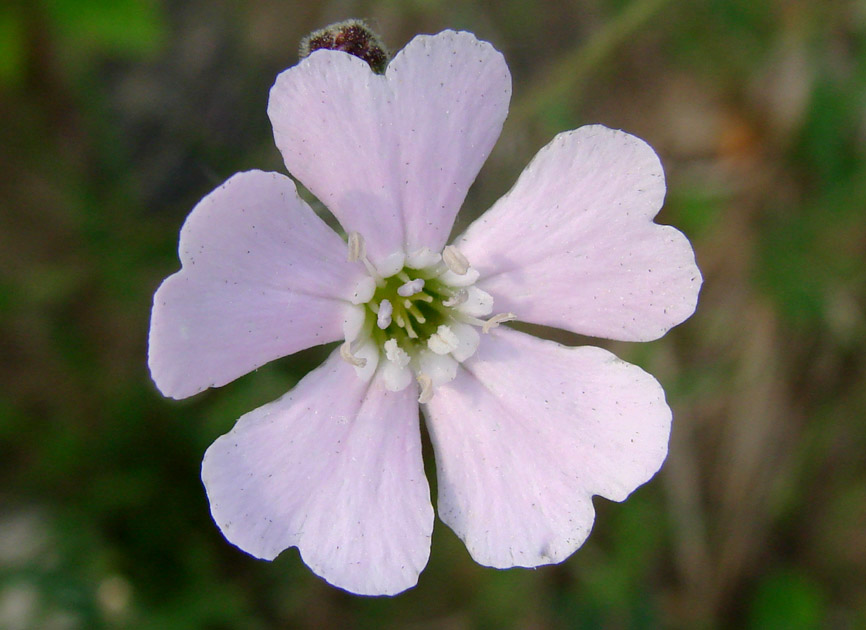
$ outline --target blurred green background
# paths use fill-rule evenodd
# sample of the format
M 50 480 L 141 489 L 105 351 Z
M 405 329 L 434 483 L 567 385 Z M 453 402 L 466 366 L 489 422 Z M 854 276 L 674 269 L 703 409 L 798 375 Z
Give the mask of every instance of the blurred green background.
M 3 0 L 0 20 L 0 629 L 223 628 L 864 628 L 866 620 L 866 12 L 862 0 L 510 0 L 486 1 L 394 0 L 299 2 L 279 0 Z M 347 17 L 366 17 L 395 51 L 417 33 L 452 28 L 469 29 L 504 52 L 514 77 L 514 101 L 501 139 L 467 199 L 464 219 L 482 211 L 508 189 L 526 163 L 555 133 L 594 121 L 627 130 L 651 142 L 666 165 L 670 194 L 658 221 L 677 225 L 692 239 L 706 280 L 697 314 L 658 342 L 603 345 L 652 372 L 663 384 L 676 414 L 670 454 L 663 471 L 622 505 L 596 498 L 597 522 L 591 539 L 567 563 L 537 570 L 498 571 L 477 566 L 450 530 L 437 522 L 430 563 L 415 589 L 394 599 L 349 597 L 310 574 L 292 549 L 271 564 L 254 560 L 225 542 L 211 520 L 198 472 L 202 453 L 239 415 L 281 395 L 323 356 L 319 349 L 281 360 L 228 386 L 179 403 L 163 399 L 150 381 L 145 360 L 150 300 L 161 279 L 176 269 L 178 228 L 198 199 L 239 169 L 284 170 L 266 116 L 267 93 L 278 71 L 296 63 L 299 38 L 313 29 Z

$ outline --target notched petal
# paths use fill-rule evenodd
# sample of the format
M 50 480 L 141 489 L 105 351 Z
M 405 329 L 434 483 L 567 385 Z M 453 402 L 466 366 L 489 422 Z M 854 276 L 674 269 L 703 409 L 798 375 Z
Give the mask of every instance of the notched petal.
M 493 296 L 497 310 L 512 311 L 523 321 L 562 328 L 582 334 L 631 341 L 648 341 L 659 337 L 694 313 L 702 280 L 692 247 L 683 234 L 671 227 L 653 223 L 665 195 L 664 175 L 658 158 L 650 146 L 632 135 L 595 125 L 560 134 L 537 154 L 510 191 L 472 225 L 456 243 L 481 275 L 477 285 Z
M 399 392 L 387 391 L 379 374 L 369 383 L 357 378 L 354 369 L 335 352 L 323 366 L 309 374 L 289 394 L 242 417 L 231 431 L 214 442 L 205 455 L 201 471 L 215 521 L 229 541 L 256 558 L 273 559 L 289 546 L 297 546 L 306 565 L 331 584 L 358 594 L 391 596 L 413 586 L 427 561 L 434 516 L 422 463 L 416 387 L 411 385 Z
M 182 227 L 179 248 L 183 269 L 166 279 L 154 295 L 149 341 L 148 361 L 153 379 L 163 394 L 180 399 L 211 387 L 220 386 L 272 360 L 312 346 L 335 341 L 341 337 L 345 302 L 361 272 L 345 261 L 345 244 L 297 195 L 293 181 L 282 175 L 251 170 L 234 176 L 198 203 Z
M 476 562 L 498 568 L 517 566 L 531 567 L 563 561 L 583 543 L 593 525 L 594 515 L 591 497 L 595 494 L 620 501 L 655 474 L 666 457 L 671 415 L 659 383 L 643 370 L 620 360 L 607 351 L 592 347 L 569 348 L 502 327 L 482 336 L 477 353 L 465 362 L 456 379 L 438 386 L 424 413 L 436 455 L 439 517 L 463 539 Z

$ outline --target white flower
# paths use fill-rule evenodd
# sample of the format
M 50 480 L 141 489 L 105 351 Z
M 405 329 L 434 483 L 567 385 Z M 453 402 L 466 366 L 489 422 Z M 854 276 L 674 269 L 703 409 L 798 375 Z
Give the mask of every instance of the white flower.
M 658 337 L 693 313 L 701 281 L 690 244 L 677 229 L 652 223 L 666 192 L 658 156 L 642 140 L 595 125 L 560 134 L 535 157 L 510 192 L 445 248 L 456 213 L 501 130 L 510 98 L 510 75 L 501 54 L 469 33 L 448 32 L 414 38 L 379 76 L 358 58 L 336 51 L 318 51 L 278 77 L 267 107 L 287 168 L 331 210 L 350 236 L 348 245 L 297 196 L 293 181 L 280 174 L 254 171 L 237 174 L 195 206 L 180 234 L 181 270 L 164 281 L 154 298 L 148 358 L 153 377 L 162 393 L 178 399 L 225 384 L 267 362 L 314 345 L 340 341 L 340 347 L 284 397 L 247 414 L 207 450 L 201 470 L 215 520 L 228 540 L 255 557 L 270 559 L 294 545 L 312 570 L 333 584 L 360 594 L 394 594 L 414 585 L 428 558 L 433 512 L 421 458 L 418 400 L 436 453 L 439 515 L 465 542 L 474 559 L 489 567 L 535 566 L 563 561 L 583 543 L 593 523 L 592 494 L 619 501 L 655 474 L 666 456 L 671 414 L 659 384 L 645 372 L 596 347 L 566 347 L 497 325 L 511 318 L 612 339 L 644 342 Z

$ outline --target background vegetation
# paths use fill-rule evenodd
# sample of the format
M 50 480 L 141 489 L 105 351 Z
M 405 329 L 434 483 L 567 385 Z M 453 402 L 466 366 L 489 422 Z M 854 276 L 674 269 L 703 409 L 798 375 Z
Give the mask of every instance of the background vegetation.
M 866 159 L 866 4 L 859 0 L 452 0 L 251 0 L 6 0 L 0 8 L 0 625 L 10 629 L 225 628 L 866 628 Z M 251 168 L 283 170 L 265 111 L 268 90 L 277 72 L 295 63 L 298 39 L 313 29 L 346 17 L 367 17 L 396 51 L 416 33 L 468 28 L 504 52 L 514 76 L 513 110 L 499 143 L 466 202 L 467 216 L 482 211 L 505 192 L 534 153 L 557 132 L 593 121 L 628 130 L 651 142 L 666 165 L 670 195 L 659 221 L 678 225 L 692 239 L 706 280 L 696 316 L 652 344 L 604 344 L 659 377 L 676 412 L 671 451 L 663 472 L 622 505 L 596 499 L 598 518 L 591 540 L 563 565 L 502 572 L 476 566 L 451 531 L 437 522 L 430 565 L 415 589 L 393 600 L 347 596 L 310 574 L 292 549 L 273 563 L 257 562 L 226 543 L 212 523 L 198 473 L 202 453 L 239 415 L 282 394 L 323 356 L 316 350 L 277 362 L 224 388 L 178 403 L 163 399 L 149 380 L 145 361 L 150 299 L 160 280 L 177 268 L 177 231 L 193 204 L 232 173 Z

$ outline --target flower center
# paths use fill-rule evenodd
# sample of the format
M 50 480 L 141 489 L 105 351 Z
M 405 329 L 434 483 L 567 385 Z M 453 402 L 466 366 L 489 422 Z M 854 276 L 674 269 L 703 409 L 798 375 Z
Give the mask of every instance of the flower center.
M 360 376 L 372 377 L 372 370 L 381 369 L 386 387 L 393 391 L 399 391 L 410 385 L 413 374 L 421 387 L 420 403 L 429 401 L 436 386 L 449 382 L 456 376 L 458 365 L 474 354 L 480 341 L 478 327 L 484 332 L 504 321 L 514 320 L 514 315 L 506 313 L 483 319 L 493 311 L 493 297 L 474 285 L 479 275 L 456 248 L 448 245 L 440 255 L 425 248 L 406 256 L 401 253 L 390 256 L 377 268 L 366 257 L 363 238 L 353 232 L 349 237 L 349 262 L 362 262 L 369 273 L 358 285 L 352 300 L 355 309 L 347 319 L 346 341 L 341 348 L 342 357 L 354 365 Z M 368 359 L 373 359 L 376 365 L 369 365 Z
M 436 335 L 439 327 L 448 324 L 451 318 L 451 309 L 459 300 L 460 293 L 440 280 L 432 268 L 419 269 L 405 268 L 396 275 L 383 279 L 382 286 L 378 286 L 372 298 L 365 306 L 376 316 L 376 327 L 373 331 L 374 338 L 383 346 L 387 339 L 395 339 L 400 346 L 406 349 L 416 349 L 427 344 L 430 338 Z

